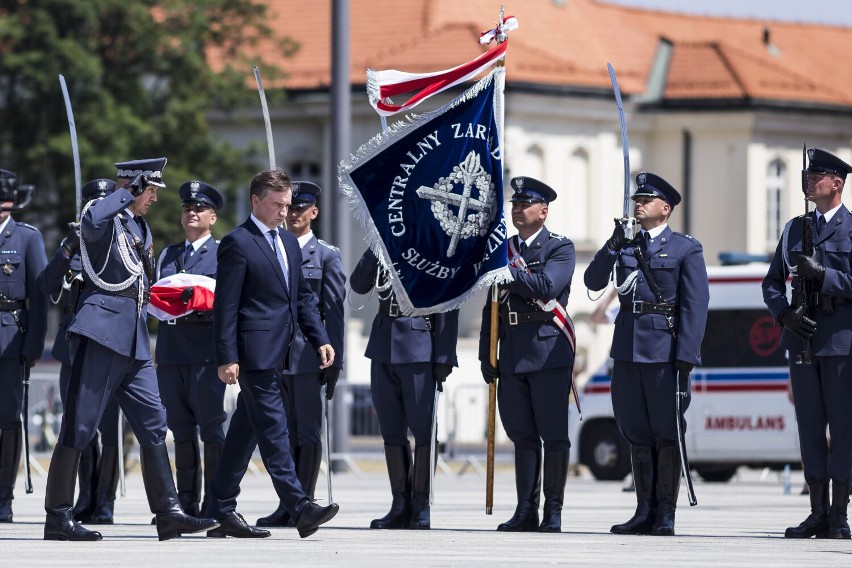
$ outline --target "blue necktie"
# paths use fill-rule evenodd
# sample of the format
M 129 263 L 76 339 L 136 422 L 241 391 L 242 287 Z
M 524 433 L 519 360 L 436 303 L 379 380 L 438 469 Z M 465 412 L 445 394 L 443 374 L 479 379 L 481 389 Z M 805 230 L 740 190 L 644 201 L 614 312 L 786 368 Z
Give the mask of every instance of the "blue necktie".
M 285 283 L 289 285 L 289 281 L 287 268 L 281 251 L 278 245 L 277 240 L 279 237 L 277 230 L 274 229 L 269 231 L 270 240 L 276 257 L 284 277 Z
M 824 229 L 826 224 L 826 220 L 824 215 L 820 215 L 818 216 L 816 232 L 817 237 L 819 237 Z
M 193 245 L 191 244 L 187 244 L 186 247 L 183 258 L 183 265 L 185 266 L 189 261 L 192 256 L 194 249 Z

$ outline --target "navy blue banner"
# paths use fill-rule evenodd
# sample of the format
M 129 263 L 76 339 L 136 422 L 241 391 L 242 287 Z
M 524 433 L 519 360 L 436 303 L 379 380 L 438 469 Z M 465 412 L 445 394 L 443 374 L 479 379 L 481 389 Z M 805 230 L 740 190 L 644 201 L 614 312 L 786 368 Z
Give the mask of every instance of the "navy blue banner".
M 454 309 L 481 287 L 509 279 L 506 240 L 507 230 L 503 214 L 502 139 L 502 81 L 504 70 L 500 67 L 445 107 L 426 115 L 411 117 L 407 123 L 399 123 L 360 148 L 352 162 L 341 166 L 340 176 L 344 190 L 350 197 L 355 216 L 365 226 L 368 242 L 389 274 L 401 309 L 407 314 L 422 315 Z

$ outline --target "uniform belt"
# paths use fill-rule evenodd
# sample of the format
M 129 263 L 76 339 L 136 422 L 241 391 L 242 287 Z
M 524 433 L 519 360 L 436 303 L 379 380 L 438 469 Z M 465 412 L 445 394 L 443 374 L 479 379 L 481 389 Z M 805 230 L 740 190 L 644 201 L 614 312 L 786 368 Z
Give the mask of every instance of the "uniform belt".
M 528 323 L 548 321 L 552 321 L 554 317 L 553 313 L 540 311 L 534 312 L 520 312 L 508 311 L 501 314 L 504 318 L 508 317 L 508 324 L 511 326 Z
M 86 290 L 93 290 L 105 295 L 129 298 L 136 300 L 138 299 L 138 288 L 134 285 L 124 289 L 116 291 L 109 291 L 99 287 L 89 282 L 85 282 L 83 289 Z M 150 297 L 150 290 L 146 288 L 143 292 L 142 301 L 143 305 L 149 303 Z
M 199 311 L 193 312 L 185 316 L 170 320 L 166 320 L 166 325 L 200 324 L 198 323 L 211 323 L 213 320 L 213 314 L 212 310 L 206 310 L 204 311 Z
M 397 304 L 393 302 L 381 303 L 379 306 L 379 313 L 389 318 L 410 317 L 420 317 L 425 321 L 430 331 L 433 331 L 433 321 L 432 316 L 406 316 L 401 313 Z
M 24 301 L 4 300 L 0 302 L 0 311 L 10 312 L 19 310 L 24 308 Z
M 677 315 L 679 310 L 677 305 L 671 304 L 662 304 L 640 301 L 633 301 L 633 314 L 657 314 L 667 316 Z

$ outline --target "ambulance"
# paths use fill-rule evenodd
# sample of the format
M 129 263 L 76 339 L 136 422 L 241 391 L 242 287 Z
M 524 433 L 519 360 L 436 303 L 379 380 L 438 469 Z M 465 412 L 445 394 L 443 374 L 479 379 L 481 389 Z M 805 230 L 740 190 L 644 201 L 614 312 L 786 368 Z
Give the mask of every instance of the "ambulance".
M 701 349 L 702 365 L 695 368 L 691 376 L 692 402 L 686 413 L 686 446 L 691 467 L 704 481 L 723 482 L 732 478 L 739 466 L 781 468 L 788 463 L 795 469 L 800 463 L 799 443 L 794 408 L 788 394 L 789 374 L 786 353 L 780 346 L 781 330 L 763 303 L 761 284 L 769 265 L 755 263 L 746 265 L 708 267 L 710 300 L 706 331 Z M 621 480 L 631 471 L 629 447 L 616 427 L 611 402 L 611 359 L 591 376 L 580 393 L 583 415 L 582 422 L 572 404 L 569 425 L 572 447 L 571 458 L 588 467 L 594 477 L 601 480 Z

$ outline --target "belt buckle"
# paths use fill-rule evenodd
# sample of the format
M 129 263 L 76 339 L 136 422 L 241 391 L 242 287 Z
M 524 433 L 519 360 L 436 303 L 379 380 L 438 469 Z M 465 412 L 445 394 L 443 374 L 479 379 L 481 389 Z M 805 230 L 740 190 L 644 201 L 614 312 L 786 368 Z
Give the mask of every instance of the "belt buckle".
M 166 324 L 168 325 L 172 325 L 172 326 L 176 325 L 176 323 L 177 319 L 169 319 L 171 320 L 166 320 Z
M 510 311 L 508 314 L 509 318 L 509 325 L 518 325 L 518 312 L 514 312 Z
M 639 300 L 634 300 L 633 303 L 633 313 L 636 314 L 642 314 L 644 313 L 643 308 L 642 310 L 643 301 Z
M 399 315 L 398 305 L 392 302 L 389 305 L 388 311 L 388 315 L 391 317 L 398 317 Z

